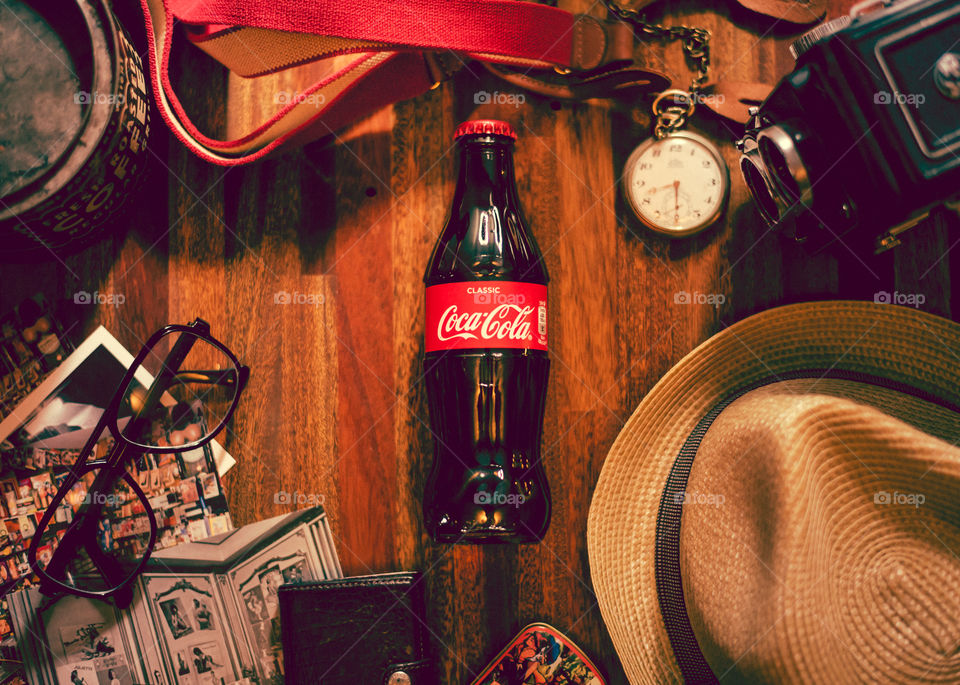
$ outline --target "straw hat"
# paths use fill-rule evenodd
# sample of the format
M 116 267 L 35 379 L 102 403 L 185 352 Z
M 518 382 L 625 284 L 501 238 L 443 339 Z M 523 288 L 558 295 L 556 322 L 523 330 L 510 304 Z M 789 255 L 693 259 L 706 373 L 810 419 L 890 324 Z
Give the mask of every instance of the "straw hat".
M 602 614 L 631 683 L 704 682 L 823 683 L 960 681 L 960 447 L 960 325 L 919 311 L 884 304 L 831 302 L 785 306 L 742 320 L 702 344 L 667 373 L 640 404 L 613 445 L 602 470 L 589 513 L 588 540 L 592 577 Z

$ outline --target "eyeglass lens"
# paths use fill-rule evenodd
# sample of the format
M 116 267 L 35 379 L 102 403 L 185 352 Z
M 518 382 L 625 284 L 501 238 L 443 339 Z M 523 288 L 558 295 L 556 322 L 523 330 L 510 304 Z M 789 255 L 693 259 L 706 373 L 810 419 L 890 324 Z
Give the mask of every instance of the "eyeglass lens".
M 228 355 L 212 343 L 188 333 L 178 333 L 163 337 L 151 350 L 142 364 L 154 377 L 164 391 L 159 400 L 148 407 L 144 406 L 149 400 L 147 389 L 134 379 L 124 390 L 124 400 L 118 413 L 118 427 L 125 438 L 147 449 L 160 446 L 190 446 L 217 431 L 224 422 L 236 398 L 238 389 L 238 370 Z M 186 351 L 182 359 L 165 363 L 171 350 Z
M 69 476 L 64 484 L 69 490 L 53 521 L 42 531 L 37 557 L 38 563 L 54 577 L 69 586 L 92 592 L 109 591 L 124 584 L 137 569 L 148 550 L 151 531 L 149 502 L 139 494 L 129 473 L 93 467 L 86 469 L 79 477 Z M 69 545 L 69 553 L 58 555 L 55 563 L 50 565 L 53 554 L 60 545 Z

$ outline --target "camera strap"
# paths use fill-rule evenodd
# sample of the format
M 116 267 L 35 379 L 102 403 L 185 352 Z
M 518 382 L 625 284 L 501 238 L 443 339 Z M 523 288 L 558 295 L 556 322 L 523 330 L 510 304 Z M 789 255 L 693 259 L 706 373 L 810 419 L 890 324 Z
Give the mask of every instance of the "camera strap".
M 603 97 L 618 93 L 662 90 L 670 81 L 663 74 L 637 66 L 633 60 L 634 35 L 626 24 L 571 13 L 538 3 L 509 0 L 382 0 L 377 3 L 337 0 L 141 0 L 149 41 L 149 64 L 155 99 L 165 123 L 185 145 L 204 160 L 227 166 L 254 161 L 285 145 L 300 144 L 323 137 L 385 105 L 415 96 L 439 85 L 471 59 L 513 68 L 526 87 L 558 97 Z M 240 135 L 224 141 L 207 136 L 194 125 L 173 88 L 168 72 L 175 24 L 183 24 L 188 40 L 239 76 L 254 79 L 282 72 L 287 90 L 275 94 L 272 113 Z M 242 84 L 227 97 L 241 96 Z
M 637 12 L 655 0 L 638 0 L 628 10 L 606 1 L 613 18 L 606 21 L 533 2 L 513 0 L 384 0 L 374 3 L 351 0 L 140 0 L 148 33 L 150 77 L 157 106 L 165 123 L 184 145 L 206 161 L 228 166 L 251 162 L 281 148 L 322 138 L 386 105 L 417 96 L 445 81 L 472 59 L 511 84 L 556 99 L 614 98 L 628 103 L 671 87 L 669 77 L 634 61 L 636 40 L 683 39 L 685 55 L 697 64 L 696 91 L 723 96 L 704 100 L 717 114 L 743 123 L 749 106 L 763 101 L 770 88 L 766 84 L 731 82 L 706 84 L 704 51 L 709 32 L 685 27 L 661 27 L 644 22 Z M 261 88 L 250 88 L 245 80 L 230 82 L 227 110 L 263 115 L 244 130 L 222 140 L 206 135 L 192 122 L 172 84 L 169 72 L 175 25 L 181 24 L 188 40 L 240 78 L 286 86 L 264 99 Z

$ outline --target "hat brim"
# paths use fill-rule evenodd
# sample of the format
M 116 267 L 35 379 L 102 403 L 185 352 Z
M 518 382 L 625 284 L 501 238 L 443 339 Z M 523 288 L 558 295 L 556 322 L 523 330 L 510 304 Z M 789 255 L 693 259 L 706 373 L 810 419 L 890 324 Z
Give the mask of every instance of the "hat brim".
M 663 683 L 681 681 L 659 608 L 655 575 L 655 544 L 658 508 L 667 477 L 684 441 L 705 414 L 736 390 L 766 378 L 806 369 L 837 369 L 862 373 L 902 383 L 954 404 L 960 403 L 960 324 L 906 307 L 862 302 L 837 301 L 791 305 L 765 311 L 731 326 L 704 342 L 680 361 L 651 389 L 622 429 L 604 463 L 591 503 L 587 532 L 592 581 L 605 624 L 631 683 Z

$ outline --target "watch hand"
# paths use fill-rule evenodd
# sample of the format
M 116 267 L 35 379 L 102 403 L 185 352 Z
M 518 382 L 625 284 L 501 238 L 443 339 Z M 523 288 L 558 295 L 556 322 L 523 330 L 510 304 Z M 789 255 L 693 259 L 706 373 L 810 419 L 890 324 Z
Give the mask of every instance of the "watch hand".
M 673 184 L 674 189 L 675 193 L 675 211 L 679 211 L 679 206 L 678 193 L 680 182 L 679 180 L 675 180 Z

